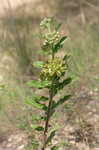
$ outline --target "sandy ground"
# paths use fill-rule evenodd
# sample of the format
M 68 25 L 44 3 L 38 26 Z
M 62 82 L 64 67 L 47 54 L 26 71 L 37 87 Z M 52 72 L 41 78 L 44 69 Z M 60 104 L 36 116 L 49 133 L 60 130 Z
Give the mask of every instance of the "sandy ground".
M 27 139 L 26 134 L 21 132 L 22 131 L 15 131 L 15 132 L 10 134 L 10 136 L 9 134 L 7 138 L 7 136 L 5 137 L 2 136 L 0 139 L 1 140 L 3 141 L 0 143 L 0 150 L 24 150 L 25 145 L 27 144 Z

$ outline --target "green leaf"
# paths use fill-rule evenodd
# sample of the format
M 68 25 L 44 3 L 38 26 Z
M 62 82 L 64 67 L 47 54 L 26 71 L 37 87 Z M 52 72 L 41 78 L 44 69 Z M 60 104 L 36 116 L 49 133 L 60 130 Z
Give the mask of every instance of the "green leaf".
M 71 83 L 72 79 L 71 77 L 64 79 L 62 83 L 61 81 L 58 85 L 58 89 L 61 90 L 62 89 L 67 85 Z
M 39 96 L 35 94 L 32 94 L 31 99 L 37 102 L 44 102 L 49 100 L 48 97 L 43 96 Z
M 43 113 L 42 115 L 35 114 L 33 115 L 32 116 L 32 121 L 35 122 L 33 121 L 37 121 L 44 120 L 42 121 L 46 120 L 46 115 L 45 117 Z
M 64 96 L 57 102 L 52 105 L 52 109 L 54 109 L 59 106 L 61 105 L 71 97 L 71 95 L 68 95 Z
M 61 90 L 67 85 L 71 83 L 72 79 L 71 77 L 64 79 L 63 82 L 57 82 L 54 89 L 55 89 L 54 94 L 54 95 L 57 94 L 58 91 Z
M 58 150 L 59 147 L 58 146 L 54 146 L 50 149 L 53 150 Z
M 38 68 L 42 68 L 44 64 L 44 62 L 42 61 L 37 61 L 33 63 L 33 66 Z
M 49 98 L 44 96 L 40 96 L 39 102 L 40 101 L 44 102 L 49 100 Z
M 66 54 L 63 59 L 65 61 L 69 59 L 70 57 L 71 56 Z
M 55 135 L 56 130 L 52 131 L 47 139 L 46 144 L 50 143 L 52 139 Z
M 65 41 L 67 38 L 67 36 L 63 36 L 60 40 L 58 44 L 59 44 L 63 45 Z
M 55 45 L 53 49 L 53 50 L 55 54 L 58 50 L 62 48 L 64 43 L 67 38 L 67 36 L 65 36 L 61 38 L 59 42 Z
M 42 126 L 34 125 L 32 123 L 31 128 L 32 128 L 38 131 L 44 131 L 44 128 Z
M 39 114 L 36 114 L 32 115 L 32 121 L 37 121 L 44 120 L 43 117 L 38 115 Z
M 27 85 L 32 88 L 39 88 L 37 89 L 48 88 L 50 86 L 51 82 L 47 81 L 42 81 L 32 80 L 28 82 L 27 81 Z
M 35 130 L 40 131 L 44 131 L 44 128 L 40 126 L 39 125 L 36 129 L 35 127 Z
M 32 130 L 33 129 L 37 128 L 37 125 L 33 124 L 31 126 Z
M 34 99 L 29 98 L 31 97 L 27 97 L 25 101 L 25 103 L 30 105 L 39 109 L 41 109 L 45 111 L 47 110 L 47 106 L 44 104 L 39 103 L 39 102 L 34 100 Z
M 55 29 L 57 32 L 60 28 L 62 24 L 60 23 L 56 25 Z

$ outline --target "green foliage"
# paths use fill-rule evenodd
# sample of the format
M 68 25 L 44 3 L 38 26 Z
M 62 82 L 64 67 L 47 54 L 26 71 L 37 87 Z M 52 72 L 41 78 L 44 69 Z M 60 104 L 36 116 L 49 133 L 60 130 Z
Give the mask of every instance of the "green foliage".
M 58 43 L 57 42 L 53 48 L 54 53 L 56 53 L 59 49 L 63 48 L 64 43 L 67 38 L 66 36 L 65 36 L 61 38 Z
M 53 150 L 58 150 L 58 147 L 56 146 L 54 146 L 50 149 Z
M 38 68 L 42 68 L 44 63 L 45 62 L 39 61 L 37 61 L 33 63 L 33 66 Z
M 56 130 L 52 131 L 46 141 L 46 144 L 51 143 L 52 140 L 55 135 Z
M 65 79 L 61 82 L 56 82 L 56 84 L 54 86 L 54 95 L 58 94 L 56 93 L 63 89 L 66 85 L 70 84 L 72 80 L 72 77 L 71 79 L 70 77 Z
M 44 131 L 44 128 L 42 126 L 34 125 L 32 123 L 31 128 L 32 128 L 38 131 Z
M 26 104 L 28 104 L 39 109 L 46 110 L 47 110 L 47 108 L 45 104 L 42 104 L 37 101 L 33 99 L 31 99 L 27 97 L 26 102 Z
M 59 101 L 58 99 L 58 101 L 53 103 L 52 108 L 53 109 L 54 109 L 59 106 L 61 105 L 71 97 L 71 95 L 67 95 L 62 97 L 61 97 Z
M 33 64 L 33 66 L 34 66 L 41 69 L 40 73 L 40 77 L 38 80 L 34 80 L 30 81 L 27 83 L 29 87 L 38 89 L 43 90 L 46 88 L 48 91 L 48 95 L 47 97 L 40 95 L 33 94 L 32 97 L 27 97 L 26 99 L 26 103 L 34 107 L 43 111 L 44 113 L 43 115 L 39 115 L 39 117 L 35 116 L 34 119 L 36 122 L 30 126 L 32 128 L 39 132 L 43 132 L 43 136 L 44 140 L 42 144 L 42 149 L 40 150 L 45 150 L 48 144 L 51 143 L 52 140 L 55 135 L 56 131 L 52 126 L 52 128 L 49 132 L 49 123 L 53 113 L 54 113 L 57 107 L 61 105 L 70 98 L 71 95 L 60 96 L 60 99 L 56 101 L 57 100 L 54 100 L 55 95 L 66 86 L 71 83 L 72 79 L 71 77 L 67 77 L 66 74 L 67 71 L 68 73 L 68 63 L 69 55 L 65 54 L 63 58 L 57 57 L 56 54 L 62 48 L 63 48 L 64 43 L 67 38 L 67 36 L 60 36 L 62 35 L 58 32 L 61 26 L 61 24 L 57 22 L 54 18 L 45 18 L 41 23 L 40 25 L 41 29 L 41 37 L 43 41 L 43 43 L 41 47 L 42 49 L 42 53 L 46 51 L 48 56 L 50 55 L 50 59 L 48 58 L 47 63 L 46 61 L 44 62 L 38 61 Z M 51 150 L 58 150 L 58 149 L 57 145 L 52 145 Z M 42 121 L 45 123 L 45 126 L 42 125 Z
M 30 81 L 27 83 L 29 87 L 34 87 L 39 89 L 46 88 L 50 86 L 50 82 L 48 81 L 39 81 L 33 80 L 31 81 Z

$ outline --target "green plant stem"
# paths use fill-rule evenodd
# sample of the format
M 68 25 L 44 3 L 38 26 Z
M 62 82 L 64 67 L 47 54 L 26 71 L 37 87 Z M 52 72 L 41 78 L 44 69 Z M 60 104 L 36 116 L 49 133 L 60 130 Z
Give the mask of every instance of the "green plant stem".
M 44 142 L 42 150 L 45 150 L 46 146 L 47 142 L 46 144 L 47 139 L 47 135 L 49 124 L 50 117 L 51 107 L 53 99 L 53 86 L 54 82 L 53 81 L 55 80 L 52 79 L 52 82 L 51 87 L 49 91 L 49 100 L 50 98 L 49 102 L 48 107 L 46 120 L 45 124 L 44 135 Z M 52 61 L 54 58 L 54 53 L 52 53 Z
M 50 99 L 48 107 L 47 115 L 47 119 L 45 124 L 44 135 L 44 142 L 42 150 L 45 150 L 46 147 L 47 135 L 49 124 L 50 117 L 51 107 L 53 99 L 53 82 L 52 80 L 52 84 L 49 94 Z
M 54 59 L 54 53 L 52 53 L 52 59 Z

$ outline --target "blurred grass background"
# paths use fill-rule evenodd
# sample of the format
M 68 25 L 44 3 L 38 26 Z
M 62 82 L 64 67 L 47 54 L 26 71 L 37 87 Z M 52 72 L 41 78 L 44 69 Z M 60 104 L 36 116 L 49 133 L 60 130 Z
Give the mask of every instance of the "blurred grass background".
M 70 88 L 70 90 L 77 91 L 78 88 L 85 87 L 94 90 L 94 89 L 98 90 L 99 76 L 99 1 L 97 0 L 52 0 L 48 1 L 44 0 L 34 0 L 29 3 L 24 3 L 18 6 L 13 8 L 11 2 L 9 3 L 7 8 L 4 7 L 4 13 L 0 17 L 0 78 L 0 82 L 6 86 L 5 88 L 0 90 L 0 132 L 11 129 L 15 127 L 22 122 L 22 118 L 29 113 L 28 110 L 24 104 L 24 100 L 27 95 L 31 94 L 32 91 L 26 86 L 26 82 L 30 79 L 34 79 L 37 75 L 37 71 L 32 66 L 32 62 L 36 60 L 41 60 L 45 58 L 39 53 L 40 47 L 40 42 L 38 32 L 39 34 L 39 24 L 42 18 L 49 16 L 53 16 L 63 23 L 62 32 L 68 36 L 67 42 L 65 43 L 64 52 L 71 53 L 70 72 L 71 76 L 75 79 Z

